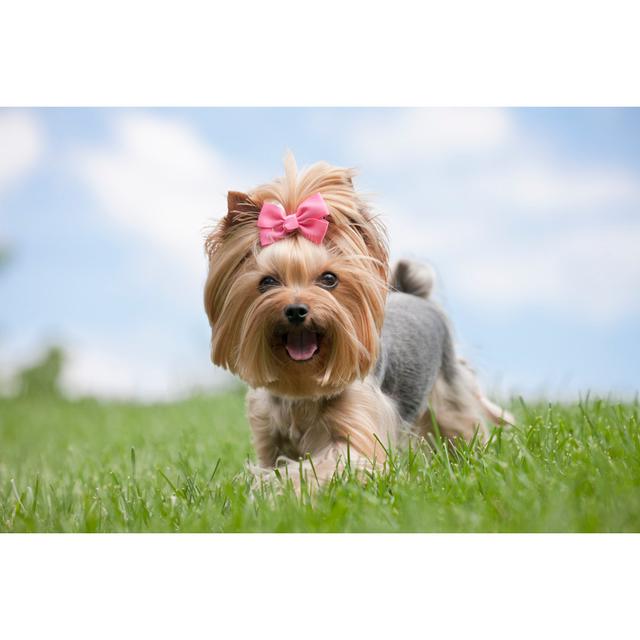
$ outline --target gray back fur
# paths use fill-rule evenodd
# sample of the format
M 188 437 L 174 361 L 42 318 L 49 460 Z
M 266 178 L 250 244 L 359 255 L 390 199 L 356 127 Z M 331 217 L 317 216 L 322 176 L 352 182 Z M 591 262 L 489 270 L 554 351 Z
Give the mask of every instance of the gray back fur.
M 374 372 L 383 392 L 395 400 L 401 416 L 406 422 L 413 422 L 426 407 L 428 395 L 441 371 L 447 381 L 452 381 L 455 374 L 455 360 L 451 336 L 446 317 L 441 309 L 431 300 L 398 291 L 393 291 L 389 294 L 381 340 L 381 353 Z

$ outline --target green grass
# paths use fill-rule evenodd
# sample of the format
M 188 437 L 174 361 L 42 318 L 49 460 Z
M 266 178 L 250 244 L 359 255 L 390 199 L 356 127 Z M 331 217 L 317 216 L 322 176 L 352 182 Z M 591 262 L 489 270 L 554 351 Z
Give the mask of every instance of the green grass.
M 640 531 L 640 433 L 637 402 L 627 405 L 595 399 L 580 405 L 512 405 L 520 425 L 508 432 L 496 431 L 487 447 L 463 446 L 452 452 L 441 446 L 432 455 L 420 448 L 393 454 L 388 467 L 361 481 L 346 472 L 312 500 L 288 490 L 276 497 L 269 492 L 250 494 L 251 477 L 244 469 L 245 460 L 253 458 L 241 392 L 215 397 L 198 397 L 179 403 L 148 406 L 43 398 L 0 399 L 0 531 L 99 531 L 210 532 L 267 531 L 285 532 L 440 531 Z

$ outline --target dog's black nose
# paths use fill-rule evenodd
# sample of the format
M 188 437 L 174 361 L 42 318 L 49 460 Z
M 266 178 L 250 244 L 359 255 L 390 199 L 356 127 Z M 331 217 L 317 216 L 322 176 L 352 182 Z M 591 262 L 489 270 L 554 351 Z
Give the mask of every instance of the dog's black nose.
M 303 323 L 307 315 L 309 310 L 306 304 L 291 304 L 286 306 L 284 311 L 285 315 L 290 323 L 295 325 Z

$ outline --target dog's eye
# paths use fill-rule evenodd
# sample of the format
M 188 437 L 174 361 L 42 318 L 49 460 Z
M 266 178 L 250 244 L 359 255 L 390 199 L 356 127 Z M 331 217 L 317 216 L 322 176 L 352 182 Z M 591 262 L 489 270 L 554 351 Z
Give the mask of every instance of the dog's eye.
M 338 277 L 334 274 L 330 272 L 324 272 L 318 280 L 318 284 L 325 288 L 330 289 L 334 288 L 338 283 Z
M 259 285 L 259 289 L 262 294 L 269 289 L 276 287 L 280 285 L 279 281 L 275 278 L 271 276 L 266 276 L 260 281 Z

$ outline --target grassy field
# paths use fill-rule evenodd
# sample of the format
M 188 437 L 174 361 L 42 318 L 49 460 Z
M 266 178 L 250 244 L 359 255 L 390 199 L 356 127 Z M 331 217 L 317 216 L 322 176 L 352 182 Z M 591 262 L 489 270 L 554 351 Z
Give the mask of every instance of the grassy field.
M 548 531 L 640 531 L 640 431 L 637 405 L 591 400 L 581 405 L 511 405 L 521 425 L 508 432 L 495 432 L 487 448 L 463 447 L 452 453 L 442 446 L 432 454 L 421 448 L 394 454 L 388 467 L 362 482 L 346 472 L 312 500 L 287 490 L 281 495 L 252 494 L 244 463 L 253 456 L 243 408 L 243 392 L 214 397 L 197 397 L 178 403 L 147 406 L 82 400 L 73 402 L 55 397 L 0 399 L 0 531 L 110 532 L 129 531 L 178 532 L 347 532 L 443 531 L 448 532 L 505 531 L 531 532 Z

